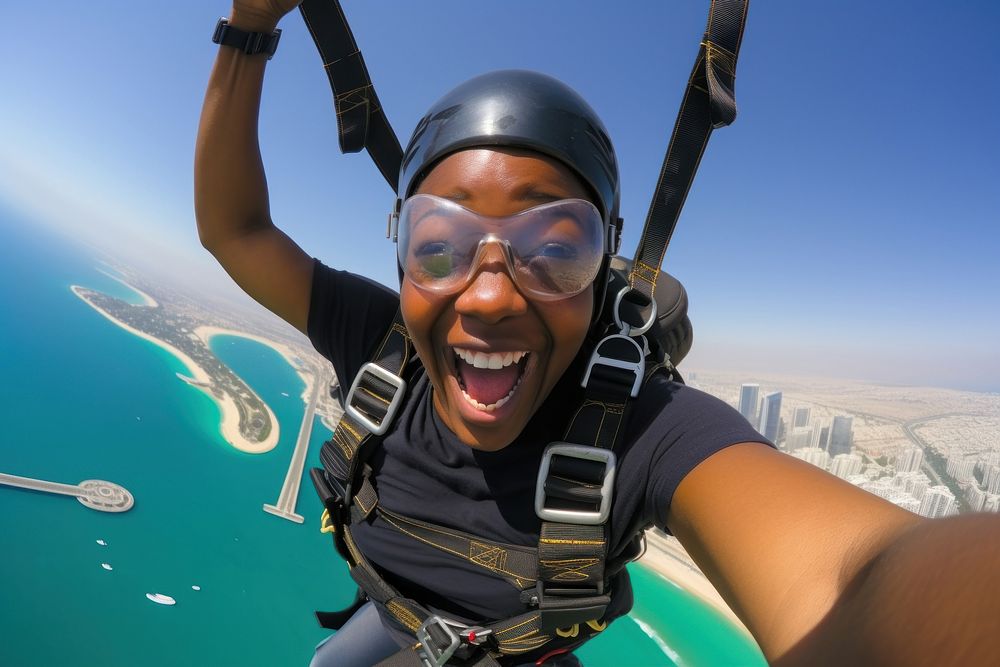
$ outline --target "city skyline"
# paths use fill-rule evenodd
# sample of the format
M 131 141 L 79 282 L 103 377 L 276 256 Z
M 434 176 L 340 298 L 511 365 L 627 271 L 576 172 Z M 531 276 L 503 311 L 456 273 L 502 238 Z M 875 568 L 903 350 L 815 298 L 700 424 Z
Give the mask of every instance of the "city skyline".
M 1000 282 L 996 261 L 1000 133 L 995 123 L 973 123 L 954 100 L 974 88 L 985 109 L 1000 101 L 1000 49 L 986 29 L 1000 13 L 993 3 L 965 2 L 931 10 L 901 3 L 843 3 L 825 8 L 790 1 L 754 4 L 750 12 L 736 86 L 740 114 L 734 125 L 713 135 L 664 266 L 687 287 L 696 341 L 687 368 L 843 377 L 875 382 L 1000 391 L 1000 361 L 992 343 L 1000 334 L 1000 313 L 993 307 Z M 187 2 L 138 4 L 125 13 L 65 2 L 45 5 L 57 18 L 43 19 L 40 6 L 11 4 L 0 11 L 8 25 L 46 25 L 50 40 L 38 40 L 30 30 L 14 30 L 0 46 L 10 65 L 1 72 L 0 122 L 6 131 L 0 147 L 0 204 L 93 245 L 129 254 L 162 273 L 183 262 L 192 281 L 238 300 L 238 294 L 198 244 L 192 211 L 191 168 L 201 101 L 217 47 L 208 40 L 215 22 L 230 3 Z M 632 254 L 704 23 L 708 3 L 630 5 L 628 9 L 600 3 L 565 6 L 509 3 L 502 6 L 446 4 L 432 17 L 420 5 L 348 2 L 345 8 L 391 122 L 404 142 L 423 110 L 452 86 L 472 75 L 501 67 L 525 67 L 549 72 L 577 88 L 601 114 L 617 147 L 622 173 L 623 253 Z M 297 13 L 284 19 L 281 47 L 268 66 L 261 113 L 261 146 L 269 181 L 273 220 L 304 248 L 327 263 L 396 285 L 394 253 L 381 231 L 393 198 L 366 155 L 339 155 L 331 97 L 318 56 Z M 580 44 L 605 42 L 628 34 L 629 48 L 598 59 L 581 56 Z M 904 63 L 890 83 L 870 65 L 888 51 Z M 161 44 L 132 27 L 148 23 L 173 36 L 170 58 L 163 57 Z M 885 34 L 881 25 L 905 15 L 907 30 Z M 747 283 L 767 286 L 755 299 L 744 299 Z M 795 27 L 822 21 L 823 29 L 808 35 Z M 808 73 L 793 54 L 809 53 Z M 985 75 L 964 65 L 971 60 L 987 67 Z
M 970 512 L 1000 512 L 1000 402 L 978 406 L 963 406 L 954 399 L 940 403 L 935 399 L 916 401 L 911 397 L 901 397 L 902 403 L 926 403 L 912 415 L 912 407 L 905 407 L 901 422 L 886 414 L 895 411 L 888 405 L 879 407 L 875 396 L 856 395 L 856 406 L 835 406 L 809 396 L 810 388 L 800 385 L 792 398 L 783 404 L 782 383 L 738 382 L 727 387 L 716 377 L 696 374 L 690 378 L 695 385 L 727 401 L 743 415 L 757 415 L 748 421 L 781 451 L 809 463 L 913 513 L 932 519 Z M 927 426 L 940 423 L 931 434 Z M 862 431 L 856 439 L 855 426 Z M 830 391 L 829 385 L 820 394 Z

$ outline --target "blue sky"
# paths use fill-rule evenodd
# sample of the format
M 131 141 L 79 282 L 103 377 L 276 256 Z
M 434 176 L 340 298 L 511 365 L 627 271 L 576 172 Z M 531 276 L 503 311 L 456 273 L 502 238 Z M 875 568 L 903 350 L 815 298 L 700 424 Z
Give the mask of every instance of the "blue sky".
M 1000 392 L 1000 142 L 1000 6 L 993 2 L 844 2 L 819 4 L 790 0 L 753 2 L 736 81 L 740 114 L 735 124 L 714 134 L 665 263 L 690 291 L 697 341 L 687 368 L 844 376 L 891 383 L 932 384 Z M 3 3 L 0 19 L 7 28 L 0 49 L 0 201 L 31 219 L 172 272 L 181 260 L 221 283 L 225 278 L 197 242 L 192 207 L 193 148 L 203 94 L 216 49 L 209 39 L 216 19 L 230 10 L 227 2 L 159 1 L 142 2 Z M 616 144 L 623 175 L 624 249 L 633 250 L 707 13 L 707 2 L 402 2 L 346 0 L 346 9 L 390 120 L 404 140 L 425 108 L 454 84 L 485 70 L 520 66 L 545 71 L 577 88 L 602 115 Z M 261 140 L 275 222 L 323 262 L 394 283 L 393 250 L 382 234 L 392 195 L 365 155 L 339 155 L 331 97 L 321 65 L 297 12 L 284 19 L 281 47 L 268 67 L 261 116 Z

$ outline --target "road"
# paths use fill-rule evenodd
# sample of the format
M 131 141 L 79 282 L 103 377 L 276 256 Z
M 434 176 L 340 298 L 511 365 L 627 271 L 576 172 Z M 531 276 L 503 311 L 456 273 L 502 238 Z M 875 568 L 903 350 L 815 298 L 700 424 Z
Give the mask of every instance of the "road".
M 302 420 L 297 442 L 278 499 L 275 504 L 263 504 L 264 511 L 297 523 L 304 523 L 304 518 L 295 512 L 299 491 L 313 426 L 316 405 L 321 394 L 329 384 L 330 378 L 323 374 L 317 372 L 314 376 L 313 390 Z

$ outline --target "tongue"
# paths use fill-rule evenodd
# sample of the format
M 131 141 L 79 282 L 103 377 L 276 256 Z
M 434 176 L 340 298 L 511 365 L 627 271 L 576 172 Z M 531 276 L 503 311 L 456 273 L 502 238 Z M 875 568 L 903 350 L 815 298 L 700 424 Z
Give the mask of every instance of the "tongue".
M 458 360 L 458 369 L 466 390 L 470 397 L 485 405 L 490 405 L 497 402 L 508 394 L 515 385 L 520 374 L 519 364 L 512 364 L 500 369 L 477 368 L 461 360 Z

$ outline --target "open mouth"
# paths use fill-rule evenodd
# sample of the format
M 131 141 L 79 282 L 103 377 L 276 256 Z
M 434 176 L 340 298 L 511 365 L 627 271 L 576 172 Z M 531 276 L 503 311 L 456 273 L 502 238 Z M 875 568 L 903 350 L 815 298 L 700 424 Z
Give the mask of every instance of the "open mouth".
M 456 374 L 463 396 L 469 404 L 481 411 L 493 412 L 508 403 L 515 394 L 523 379 L 529 351 L 485 352 L 453 347 Z

